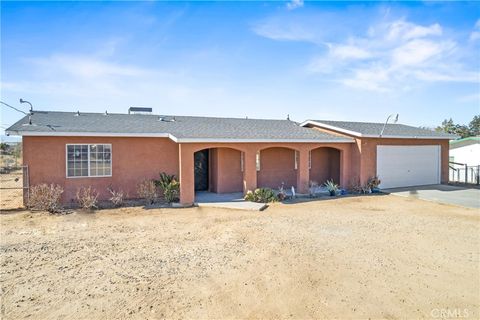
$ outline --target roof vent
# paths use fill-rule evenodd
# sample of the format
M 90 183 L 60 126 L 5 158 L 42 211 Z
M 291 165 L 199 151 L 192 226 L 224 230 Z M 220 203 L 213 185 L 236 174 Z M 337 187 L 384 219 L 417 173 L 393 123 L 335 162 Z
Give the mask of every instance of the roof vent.
M 151 114 L 152 112 L 152 108 L 144 107 L 130 107 L 128 110 L 128 114 Z
M 159 116 L 158 119 L 158 121 L 167 122 L 172 122 L 176 121 L 176 118 L 171 116 Z

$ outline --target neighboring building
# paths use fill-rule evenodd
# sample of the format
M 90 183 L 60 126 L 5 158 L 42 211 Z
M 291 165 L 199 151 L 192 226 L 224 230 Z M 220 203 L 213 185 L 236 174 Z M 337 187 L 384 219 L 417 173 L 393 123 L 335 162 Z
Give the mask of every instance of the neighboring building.
M 64 189 L 63 202 L 71 202 L 74 198 L 78 187 L 91 186 L 98 190 L 102 199 L 108 198 L 107 187 L 125 190 L 132 198 L 136 196 L 135 184 L 146 178 L 157 178 L 162 171 L 179 176 L 180 185 L 180 201 L 184 204 L 194 203 L 196 191 L 227 192 L 244 192 L 260 187 L 294 186 L 301 193 L 307 192 L 310 181 L 321 183 L 331 178 L 344 187 L 365 183 L 370 177 L 379 174 L 383 188 L 416 185 L 444 183 L 448 182 L 448 142 L 455 136 L 398 124 L 388 124 L 381 138 L 382 124 L 370 123 L 320 121 L 307 121 L 301 124 L 286 120 L 269 120 L 176 116 L 162 116 L 147 114 L 113 114 L 34 111 L 30 125 L 27 116 L 6 130 L 8 134 L 23 136 L 23 159 L 29 170 L 29 184 L 52 183 L 60 184 Z
M 461 139 L 450 141 L 450 161 L 458 163 L 465 164 L 468 166 L 476 166 L 480 165 L 480 137 L 478 136 L 476 137 L 469 137 Z

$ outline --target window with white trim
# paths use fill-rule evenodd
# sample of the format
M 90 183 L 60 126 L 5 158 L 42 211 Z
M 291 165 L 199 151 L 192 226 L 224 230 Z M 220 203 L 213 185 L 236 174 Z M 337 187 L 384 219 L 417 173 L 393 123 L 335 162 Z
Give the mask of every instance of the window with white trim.
M 67 177 L 94 177 L 111 176 L 112 171 L 111 160 L 111 144 L 67 144 Z
M 260 163 L 260 151 L 257 151 L 256 156 L 256 171 L 260 171 L 261 168 Z
M 294 151 L 294 169 L 297 170 L 298 168 L 299 153 L 298 151 Z

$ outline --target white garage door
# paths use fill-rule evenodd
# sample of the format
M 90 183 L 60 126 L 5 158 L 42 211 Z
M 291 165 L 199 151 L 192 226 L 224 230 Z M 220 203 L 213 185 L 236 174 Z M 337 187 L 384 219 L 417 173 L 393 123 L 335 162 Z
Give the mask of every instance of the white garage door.
M 390 188 L 412 186 L 435 184 L 440 184 L 440 179 L 441 157 L 440 146 L 436 145 L 432 146 L 393 146 L 379 145 L 377 148 L 377 174 L 381 181 L 380 188 Z

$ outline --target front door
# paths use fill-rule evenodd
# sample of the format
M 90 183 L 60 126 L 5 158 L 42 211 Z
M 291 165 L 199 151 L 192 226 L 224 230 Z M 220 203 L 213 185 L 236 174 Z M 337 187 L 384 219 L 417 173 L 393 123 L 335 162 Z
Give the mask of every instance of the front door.
M 194 164 L 195 186 L 195 191 L 207 191 L 209 187 L 209 149 L 205 149 L 194 153 Z

